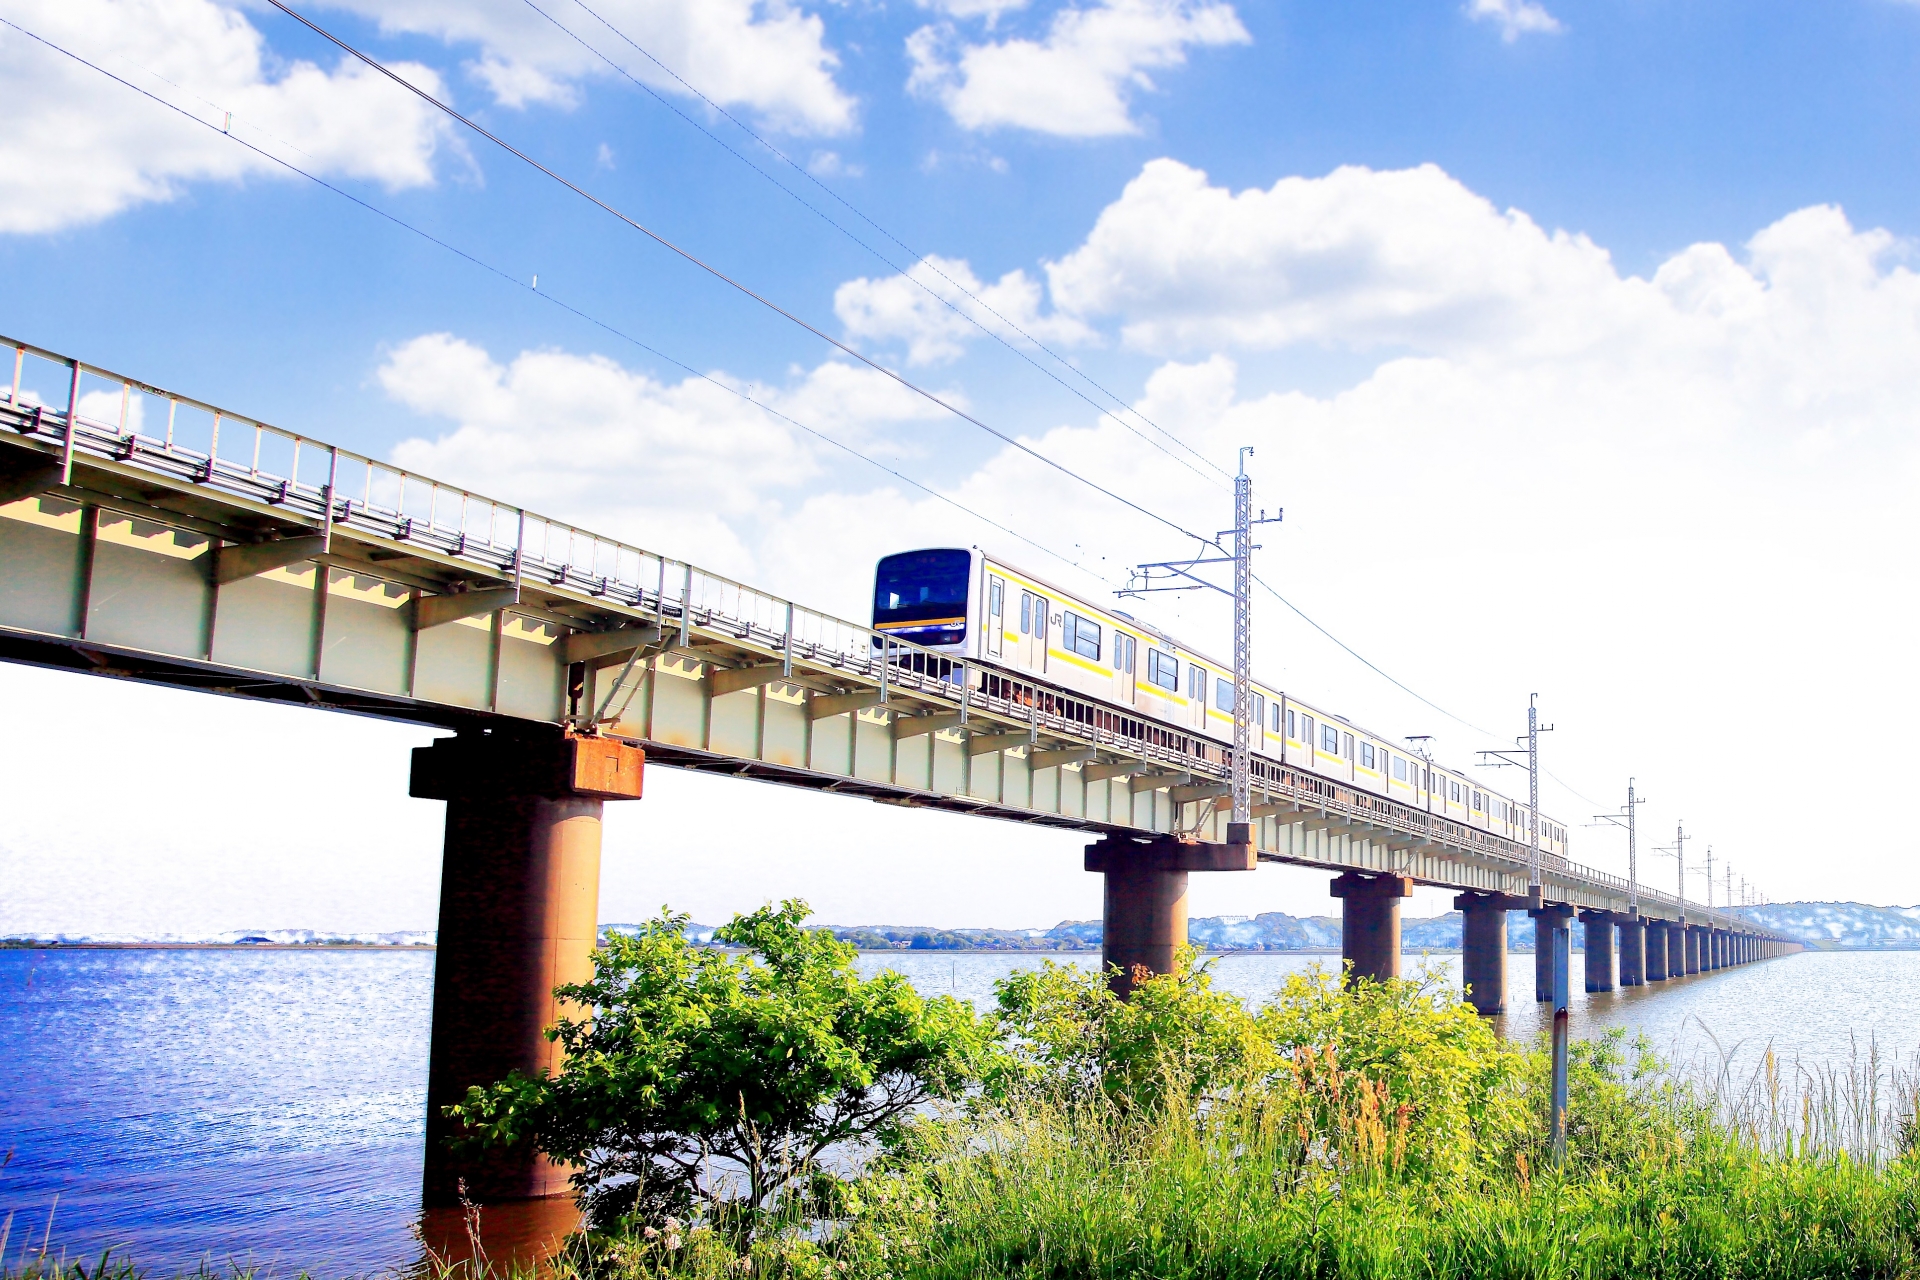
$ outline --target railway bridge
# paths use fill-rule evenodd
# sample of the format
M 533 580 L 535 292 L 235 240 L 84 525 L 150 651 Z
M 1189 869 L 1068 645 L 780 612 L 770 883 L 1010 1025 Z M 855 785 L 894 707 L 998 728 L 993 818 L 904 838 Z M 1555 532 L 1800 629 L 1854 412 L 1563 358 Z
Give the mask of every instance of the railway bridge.
M 414 755 L 410 794 L 447 803 L 429 1084 L 428 1203 L 449 1203 L 461 1178 L 483 1200 L 561 1193 L 566 1172 L 532 1158 L 461 1159 L 445 1152 L 439 1108 L 511 1070 L 552 1070 L 553 987 L 587 978 L 596 934 L 601 818 L 605 802 L 640 800 L 646 762 L 1089 833 L 1085 868 L 1104 877 L 1105 962 L 1165 972 L 1187 934 L 1187 877 L 1275 862 L 1326 870 L 1343 911 L 1343 956 L 1358 976 L 1399 973 L 1399 905 L 1415 884 L 1453 888 L 1465 920 L 1463 976 L 1476 1007 L 1496 1014 L 1506 1003 L 1506 913 L 1525 909 L 1546 923 L 1583 922 L 1588 990 L 1655 983 L 1799 949 L 1791 939 L 1565 859 L 1548 859 L 1535 884 L 1526 845 L 1263 757 L 1254 758 L 1251 830 L 1228 827 L 1229 761 L 1217 743 L 1146 731 L 1138 718 L 1048 683 L 958 661 L 672 559 L 20 341 L 4 340 L 14 365 L 0 405 L 0 660 L 415 722 L 451 731 Z M 1537 949 L 1535 996 L 1547 998 L 1547 948 Z

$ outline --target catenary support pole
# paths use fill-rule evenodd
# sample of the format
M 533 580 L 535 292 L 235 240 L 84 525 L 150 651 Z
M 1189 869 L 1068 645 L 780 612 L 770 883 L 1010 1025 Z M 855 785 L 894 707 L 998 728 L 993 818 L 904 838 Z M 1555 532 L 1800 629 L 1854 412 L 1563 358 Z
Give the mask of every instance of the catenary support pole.
M 567 1194 L 569 1170 L 525 1148 L 456 1154 L 446 1144 L 458 1127 L 442 1113 L 473 1086 L 492 1084 L 516 1070 L 532 1077 L 558 1071 L 561 1051 L 543 1033 L 567 1010 L 552 995 L 555 987 L 591 979 L 597 915 L 603 801 L 640 797 L 644 756 L 638 749 L 613 740 L 549 736 L 520 740 L 480 734 L 440 739 L 414 752 L 411 795 L 447 802 L 428 1072 L 423 1200 L 430 1207 L 456 1204 L 463 1194 L 482 1204 Z

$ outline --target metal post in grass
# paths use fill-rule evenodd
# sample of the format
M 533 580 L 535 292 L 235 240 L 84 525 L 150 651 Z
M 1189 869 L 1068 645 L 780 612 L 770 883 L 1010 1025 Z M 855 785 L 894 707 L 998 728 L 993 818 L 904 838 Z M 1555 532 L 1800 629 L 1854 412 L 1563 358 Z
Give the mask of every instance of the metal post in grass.
M 1552 1098 L 1551 1133 L 1553 1162 L 1556 1167 L 1564 1166 L 1566 1141 L 1566 1118 L 1568 1106 L 1568 1080 L 1571 928 L 1568 915 L 1556 915 L 1551 929 L 1553 1018 L 1552 1027 Z

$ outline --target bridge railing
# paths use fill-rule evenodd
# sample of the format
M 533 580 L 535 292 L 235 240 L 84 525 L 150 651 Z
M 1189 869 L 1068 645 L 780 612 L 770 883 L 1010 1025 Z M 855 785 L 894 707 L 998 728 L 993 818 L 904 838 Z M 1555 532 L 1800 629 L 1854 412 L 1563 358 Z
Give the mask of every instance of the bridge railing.
M 82 453 L 108 458 L 287 513 L 294 522 L 325 531 L 345 526 L 520 586 L 532 581 L 580 593 L 653 617 L 661 626 L 718 630 L 783 662 L 829 667 L 932 702 L 1027 725 L 1032 734 L 1076 739 L 1198 779 L 1225 780 L 1231 771 L 1221 744 L 1146 721 L 1043 683 L 980 668 L 694 566 L 486 496 L 22 341 L 0 337 L 15 355 L 1 413 L 21 433 L 55 444 L 65 462 Z M 1515 841 L 1261 757 L 1254 762 L 1255 784 L 1267 794 L 1433 840 L 1515 868 L 1527 868 L 1531 854 Z M 1553 874 L 1628 894 L 1625 879 L 1545 854 L 1541 865 Z M 1678 908 L 1679 900 L 1641 887 L 1640 898 Z

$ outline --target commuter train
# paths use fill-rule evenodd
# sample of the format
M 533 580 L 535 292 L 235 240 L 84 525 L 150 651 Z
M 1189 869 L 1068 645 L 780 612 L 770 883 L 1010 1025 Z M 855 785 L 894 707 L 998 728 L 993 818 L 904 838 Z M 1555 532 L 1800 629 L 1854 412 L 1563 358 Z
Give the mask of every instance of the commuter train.
M 979 549 L 933 548 L 888 555 L 877 566 L 872 627 L 878 632 L 1017 676 L 1032 675 L 1172 729 L 1230 745 L 1233 737 L 1234 688 L 1231 665 L 1178 642 L 1163 631 L 1118 610 L 1095 605 Z M 1256 679 L 1249 718 L 1253 753 L 1518 841 L 1528 841 L 1525 807 L 1478 784 L 1465 775 Z M 1541 851 L 1560 859 L 1566 857 L 1566 828 L 1542 815 Z

